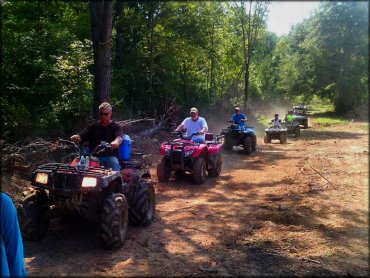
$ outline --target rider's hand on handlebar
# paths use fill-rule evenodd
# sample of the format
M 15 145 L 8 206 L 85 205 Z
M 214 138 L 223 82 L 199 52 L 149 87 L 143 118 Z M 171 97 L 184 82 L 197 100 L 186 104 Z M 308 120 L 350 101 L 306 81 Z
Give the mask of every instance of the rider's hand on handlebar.
M 80 135 L 72 135 L 74 136 L 70 136 L 72 137 L 70 138 L 72 142 L 77 143 L 78 143 L 82 140 L 81 139 Z
M 119 148 L 119 146 L 118 142 L 114 141 L 113 140 L 110 144 L 113 150 L 114 149 Z
M 202 131 L 199 131 L 198 134 L 200 135 L 202 135 L 206 132 Z

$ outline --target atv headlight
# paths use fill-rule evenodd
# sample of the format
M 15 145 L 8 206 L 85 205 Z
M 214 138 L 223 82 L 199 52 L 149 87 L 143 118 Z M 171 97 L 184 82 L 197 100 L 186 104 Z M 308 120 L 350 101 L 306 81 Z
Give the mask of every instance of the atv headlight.
M 187 150 L 189 151 L 185 151 L 184 154 L 185 157 L 190 156 L 193 154 L 194 150 Z
M 93 177 L 84 177 L 82 183 L 82 187 L 95 187 L 97 183 L 97 179 Z
M 171 150 L 170 148 L 165 148 L 165 154 L 170 154 Z
M 48 174 L 46 173 L 37 173 L 36 177 L 36 181 L 37 183 L 46 184 L 48 183 Z

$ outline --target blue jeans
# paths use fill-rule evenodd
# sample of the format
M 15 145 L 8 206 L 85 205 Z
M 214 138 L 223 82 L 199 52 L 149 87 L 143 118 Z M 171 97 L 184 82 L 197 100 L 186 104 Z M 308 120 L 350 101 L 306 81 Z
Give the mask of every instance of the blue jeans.
M 101 163 L 105 168 L 110 169 L 110 168 L 114 171 L 120 171 L 121 169 L 121 167 L 117 158 L 118 157 L 112 156 L 101 156 L 103 157 L 98 157 Z

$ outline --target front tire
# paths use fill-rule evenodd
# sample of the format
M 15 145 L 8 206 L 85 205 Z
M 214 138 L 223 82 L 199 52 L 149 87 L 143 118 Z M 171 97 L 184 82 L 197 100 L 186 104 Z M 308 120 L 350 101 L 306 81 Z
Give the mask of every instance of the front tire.
M 253 135 L 252 140 L 252 151 L 256 151 L 257 140 L 255 135 L 254 137 Z
M 233 145 L 229 140 L 225 138 L 225 140 L 222 146 L 223 149 L 227 151 L 232 151 L 233 147 Z
M 163 156 L 160 162 L 157 166 L 157 177 L 159 182 L 166 182 L 169 180 L 171 173 L 171 171 L 168 164 L 169 164 L 166 158 L 164 157 Z
M 31 240 L 39 240 L 45 236 L 48 230 L 50 220 L 46 213 L 51 209 L 47 205 L 48 198 L 46 192 L 39 190 L 33 190 L 30 192 L 24 192 L 24 197 L 17 209 L 18 220 L 20 225 L 21 232 L 24 237 Z
M 193 166 L 193 179 L 194 183 L 199 184 L 200 184 L 204 183 L 206 176 L 206 164 L 203 158 L 201 157 L 200 157 L 196 159 Z
M 115 193 L 106 197 L 103 203 L 103 209 L 101 217 L 100 236 L 103 242 L 104 247 L 108 249 L 115 249 L 120 247 L 124 242 L 126 235 L 128 223 L 128 206 L 127 201 L 124 195 L 119 193 Z
M 216 177 L 220 175 L 222 166 L 222 161 L 221 154 L 218 153 L 216 157 L 215 163 L 215 167 L 212 168 L 208 170 L 208 175 L 211 177 Z
M 139 185 L 138 191 L 135 202 L 129 209 L 129 216 L 130 224 L 137 226 L 141 225 L 146 226 L 150 225 L 154 219 L 155 213 L 155 207 L 156 203 L 155 196 L 155 190 L 152 184 L 146 183 L 145 181 L 141 181 Z

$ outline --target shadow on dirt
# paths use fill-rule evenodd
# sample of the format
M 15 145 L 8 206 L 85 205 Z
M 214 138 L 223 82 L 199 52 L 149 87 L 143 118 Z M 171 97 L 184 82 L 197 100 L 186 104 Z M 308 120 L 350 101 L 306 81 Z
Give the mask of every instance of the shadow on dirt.
M 253 240 L 253 236 L 258 234 L 266 225 L 275 225 L 274 231 L 288 229 L 299 232 L 309 230 L 318 232 L 327 240 L 333 239 L 341 241 L 342 246 L 350 246 L 352 239 L 363 241 L 364 237 L 359 227 L 364 224 L 365 211 L 340 211 L 339 207 L 321 204 L 321 210 L 317 211 L 300 202 L 307 198 L 308 192 L 299 193 L 291 192 L 287 195 L 278 195 L 274 194 L 260 195 L 259 189 L 265 187 L 273 188 L 286 181 L 279 180 L 255 184 L 247 182 L 227 184 L 223 193 L 214 190 L 221 184 L 227 182 L 233 177 L 229 173 L 216 179 L 208 179 L 205 184 L 196 186 L 186 181 L 177 185 L 178 197 L 189 198 L 196 195 L 198 190 L 206 202 L 185 205 L 180 203 L 171 210 L 160 208 L 155 222 L 148 228 L 129 227 L 125 244 L 121 249 L 114 251 L 107 251 L 99 247 L 97 239 L 97 231 L 94 226 L 77 218 L 66 219 L 60 235 L 55 227 L 50 230 L 46 238 L 38 242 L 24 241 L 26 257 L 31 259 L 29 266 L 33 268 L 32 275 L 84 275 L 88 274 L 103 275 L 108 271 L 115 276 L 130 275 L 139 276 L 153 274 L 157 276 L 190 275 L 230 275 L 234 276 L 257 275 L 331 275 L 363 274 L 366 270 L 358 268 L 354 261 L 341 265 L 342 272 L 331 265 L 325 254 L 316 257 L 302 258 L 297 254 L 293 255 L 283 248 L 281 242 L 277 242 L 272 234 L 270 241 Z M 322 220 L 326 218 L 325 210 L 337 210 L 342 219 L 348 220 L 351 224 L 339 227 L 323 225 Z M 162 204 L 173 201 L 166 192 L 158 196 L 158 202 Z M 255 202 L 261 198 L 265 200 L 265 205 L 261 206 L 261 202 Z M 200 271 L 213 268 L 215 272 Z M 305 244 L 296 239 L 298 245 Z M 290 248 L 294 251 L 295 247 L 293 243 Z

